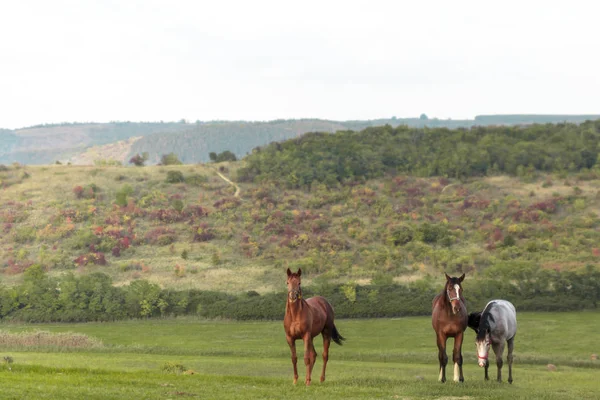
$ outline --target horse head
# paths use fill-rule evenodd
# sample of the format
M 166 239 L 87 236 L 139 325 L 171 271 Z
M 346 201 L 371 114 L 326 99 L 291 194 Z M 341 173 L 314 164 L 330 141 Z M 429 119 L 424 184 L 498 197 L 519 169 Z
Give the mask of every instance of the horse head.
M 476 342 L 476 348 L 477 352 L 478 364 L 480 367 L 484 367 L 488 359 L 489 350 L 490 346 L 490 334 L 489 327 L 481 330 L 477 333 Z
M 445 288 L 448 300 L 451 304 L 453 314 L 457 315 L 456 314 L 460 313 L 461 309 L 462 288 L 461 284 L 465 277 L 464 273 L 459 277 L 451 277 L 445 273 L 446 279 L 446 284 Z
M 301 278 L 301 268 L 294 274 L 288 267 L 287 272 L 287 283 L 288 297 L 288 301 L 292 303 L 299 299 L 302 299 Z

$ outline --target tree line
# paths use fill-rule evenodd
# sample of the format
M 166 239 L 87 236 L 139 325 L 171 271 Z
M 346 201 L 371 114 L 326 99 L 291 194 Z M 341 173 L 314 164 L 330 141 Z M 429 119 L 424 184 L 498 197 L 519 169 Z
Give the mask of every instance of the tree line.
M 600 138 L 600 120 L 588 121 L 578 125 L 569 123 L 522 126 L 478 126 L 468 129 L 394 127 L 390 125 L 368 128 L 360 132 L 350 131 L 340 131 L 334 134 L 320 133 L 309 133 L 299 138 L 255 148 L 246 158 L 246 166 L 238 171 L 238 180 L 259 182 L 270 181 L 277 182 L 291 188 L 308 188 L 314 183 L 324 183 L 331 186 L 341 183 L 377 178 L 387 173 L 462 178 L 492 174 L 522 175 L 532 171 L 561 172 L 579 171 L 597 167 Z
M 96 273 L 79 277 L 69 274 L 59 277 L 49 277 L 41 266 L 35 265 L 26 270 L 22 284 L 11 287 L 0 286 L 0 319 L 29 322 L 74 322 L 120 320 L 124 319 L 192 315 L 208 318 L 224 318 L 238 320 L 276 320 L 282 318 L 285 310 L 286 292 L 262 294 L 252 291 L 236 295 L 213 291 L 161 289 L 158 285 L 144 280 L 136 280 L 126 286 L 114 287 L 108 274 Z M 563 311 L 589 309 L 597 309 L 600 298 L 600 270 L 590 265 L 580 272 L 546 270 L 529 263 L 503 263 L 486 270 L 486 279 L 466 279 L 463 285 L 469 311 L 481 310 L 490 299 L 503 298 L 512 301 L 519 311 Z M 304 288 L 304 298 L 318 293 L 328 298 L 335 308 L 336 316 L 342 318 L 391 317 L 430 315 L 432 298 L 440 292 L 442 286 L 429 278 L 404 285 L 375 280 L 371 285 L 360 285 L 350 282 L 341 285 L 325 282 L 316 282 Z

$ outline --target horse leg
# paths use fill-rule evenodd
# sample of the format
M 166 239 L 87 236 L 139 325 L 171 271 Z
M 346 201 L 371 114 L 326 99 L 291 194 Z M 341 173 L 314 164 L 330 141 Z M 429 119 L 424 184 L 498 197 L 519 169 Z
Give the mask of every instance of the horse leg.
M 509 376 L 508 381 L 511 385 L 513 381 L 512 376 L 512 369 L 513 357 L 514 341 L 514 337 L 507 341 L 508 345 L 508 350 L 507 359 L 509 371 Z
M 305 383 L 308 387 L 311 382 L 311 375 L 312 371 L 315 361 L 316 357 L 316 353 L 314 348 L 311 333 L 310 335 L 310 331 L 304 338 L 304 361 L 306 368 L 306 374 Z
M 454 341 L 453 355 L 454 371 L 454 382 L 464 382 L 464 379 L 462 367 L 463 361 L 461 349 L 462 349 L 463 335 L 462 331 L 455 336 Z
M 497 381 L 500 382 L 502 381 L 501 370 L 503 365 L 502 354 L 503 356 L 504 346 L 504 342 L 501 342 L 497 344 L 492 344 L 492 346 L 496 356 L 497 372 Z
M 438 334 L 437 338 L 438 352 L 439 364 L 440 368 L 439 377 L 439 381 L 443 383 L 446 381 L 445 370 L 447 364 L 448 358 L 446 352 L 446 337 L 442 335 Z
M 489 380 L 488 370 L 489 368 L 489 361 L 487 358 L 485 361 L 485 378 L 484 378 L 486 381 Z
M 320 382 L 324 382 L 325 380 L 327 361 L 328 363 L 328 355 L 331 339 L 329 336 L 323 335 L 323 355 L 322 353 L 323 361 L 323 365 L 322 374 L 320 378 Z
M 297 364 L 297 356 L 295 343 L 295 339 L 290 338 L 292 337 L 287 336 L 286 338 L 291 351 L 291 358 L 293 366 L 294 376 L 293 384 L 296 384 L 298 379 Z

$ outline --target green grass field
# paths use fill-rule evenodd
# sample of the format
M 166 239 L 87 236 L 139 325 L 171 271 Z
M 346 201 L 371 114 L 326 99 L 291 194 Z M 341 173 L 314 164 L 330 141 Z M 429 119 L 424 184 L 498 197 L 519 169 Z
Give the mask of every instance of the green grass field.
M 281 322 L 251 322 L 205 321 L 194 319 L 177 319 L 78 324 L 2 325 L 2 331 L 13 333 L 38 330 L 82 333 L 102 341 L 102 346 L 83 350 L 41 347 L 8 347 L 3 344 L 0 357 L 13 357 L 13 364 L 4 363 L 0 369 L 1 399 L 138 399 L 199 398 L 305 398 L 472 399 L 597 399 L 600 362 L 589 359 L 591 354 L 600 352 L 596 329 L 600 324 L 600 313 L 582 312 L 578 313 L 520 313 L 519 330 L 515 346 L 514 383 L 483 382 L 483 369 L 477 367 L 474 349 L 474 333 L 468 330 L 463 348 L 465 384 L 439 383 L 435 340 L 429 317 L 365 320 L 339 320 L 336 325 L 348 340 L 343 347 L 332 345 L 325 384 L 317 382 L 322 364 L 320 356 L 315 367 L 312 386 L 292 385 L 292 368 Z M 166 363 L 181 364 L 187 373 L 163 372 Z M 547 363 L 556 365 L 556 371 L 548 371 Z M 305 377 L 303 364 L 300 369 L 300 381 Z M 316 343 L 317 352 L 322 351 L 320 338 Z M 495 376 L 495 364 L 490 368 L 491 376 Z

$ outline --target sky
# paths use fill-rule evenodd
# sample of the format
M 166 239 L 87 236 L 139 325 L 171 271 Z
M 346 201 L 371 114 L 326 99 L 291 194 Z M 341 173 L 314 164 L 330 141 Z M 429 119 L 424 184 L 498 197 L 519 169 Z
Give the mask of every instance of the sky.
M 483 114 L 600 114 L 600 1 L 453 1 L 305 0 L 301 2 L 204 0 L 188 1 L 128 1 L 0 0 L 0 128 L 14 129 L 37 124 L 62 122 L 155 121 L 263 120 L 301 118 L 317 118 L 339 120 L 416 117 L 423 113 L 431 117 L 461 119 Z

